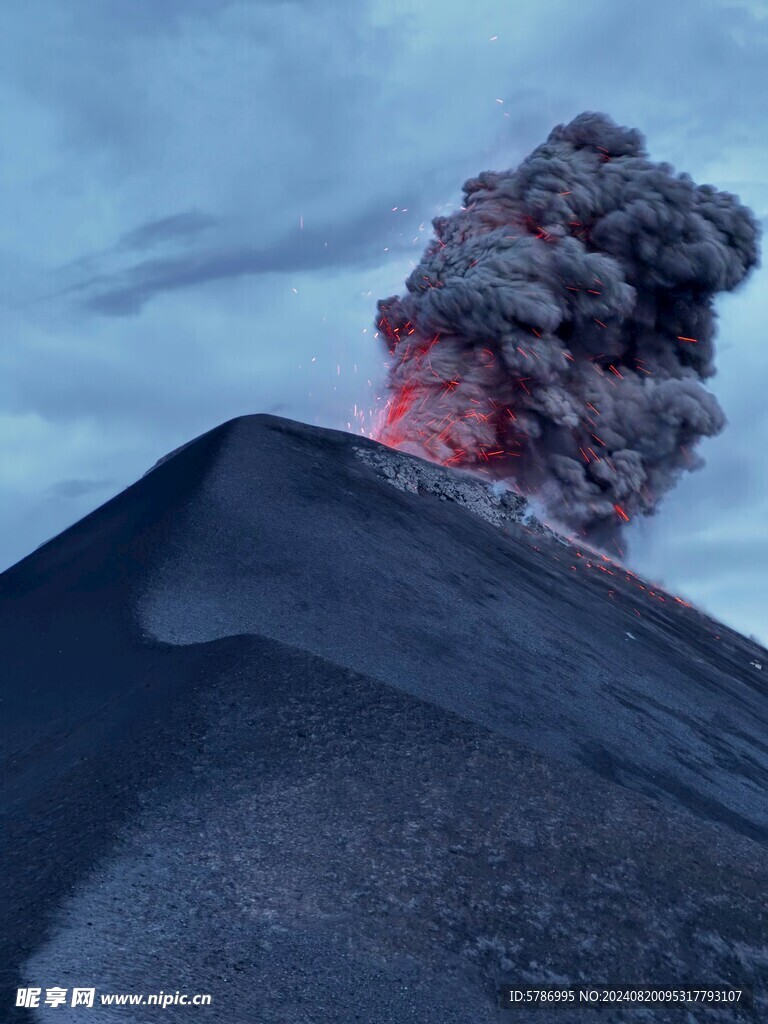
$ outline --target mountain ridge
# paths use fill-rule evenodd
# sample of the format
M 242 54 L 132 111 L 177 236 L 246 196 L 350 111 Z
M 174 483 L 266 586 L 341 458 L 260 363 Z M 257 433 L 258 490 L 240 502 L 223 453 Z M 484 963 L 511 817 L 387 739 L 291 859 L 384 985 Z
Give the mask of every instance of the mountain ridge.
M 735 1019 L 759 1021 L 768 1009 L 763 988 L 768 800 L 768 708 L 759 647 L 605 558 L 512 522 L 492 523 L 438 494 L 401 489 L 356 454 L 361 447 L 386 465 L 389 451 L 364 438 L 265 415 L 232 419 L 164 458 L 140 480 L 0 576 L 0 647 L 6 780 L 2 810 L 13 840 L 6 872 L 14 887 L 2 930 L 6 985 L 72 973 L 111 992 L 177 988 L 216 992 L 210 1020 L 378 1022 L 496 1020 L 493 991 L 498 980 L 593 982 L 603 968 L 615 982 L 679 983 L 700 965 L 708 979 L 756 989 L 756 1004 Z M 634 1011 L 580 1015 L 585 1020 L 641 1020 Z M 425 462 L 400 454 L 419 480 Z M 626 963 L 643 977 L 619 977 Z M 360 985 L 376 995 L 361 1003 Z

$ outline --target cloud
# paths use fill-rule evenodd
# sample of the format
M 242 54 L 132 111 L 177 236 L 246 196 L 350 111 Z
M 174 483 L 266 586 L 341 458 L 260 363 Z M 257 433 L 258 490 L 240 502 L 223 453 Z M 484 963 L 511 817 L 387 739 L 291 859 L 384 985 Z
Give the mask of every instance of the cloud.
M 100 492 L 112 486 L 115 481 L 109 480 L 98 480 L 78 479 L 74 478 L 60 481 L 50 486 L 45 493 L 51 497 L 64 499 L 79 498 Z
M 714 293 L 737 288 L 758 261 L 757 226 L 751 213 L 730 195 L 673 174 L 669 165 L 649 162 L 640 132 L 620 127 L 604 114 L 586 112 L 558 127 L 517 168 L 483 173 L 465 183 L 462 209 L 434 221 L 435 235 L 406 283 L 407 293 L 378 302 L 377 324 L 390 354 L 389 401 L 380 439 L 442 463 L 478 469 L 537 494 L 554 518 L 595 541 L 615 540 L 635 515 L 649 515 L 686 469 L 703 465 L 695 450 L 701 437 L 718 435 L 726 423 L 721 409 L 701 382 L 714 374 Z
M 193 220 L 187 215 L 167 217 L 131 230 L 116 247 L 100 259 L 91 258 L 84 262 L 88 273 L 83 280 L 68 286 L 64 294 L 75 295 L 87 309 L 109 316 L 131 316 L 140 313 L 146 303 L 158 295 L 225 280 L 265 274 L 300 273 L 309 270 L 327 271 L 380 263 L 385 241 L 393 254 L 411 248 L 412 243 L 403 240 L 402 233 L 393 229 L 391 212 L 381 198 L 365 212 L 349 220 L 341 219 L 317 226 L 297 227 L 278 240 L 263 246 L 223 243 L 207 247 L 187 247 L 184 252 L 142 260 L 119 268 L 109 267 L 116 251 L 149 248 L 161 242 L 188 242 L 190 234 L 210 229 L 216 220 L 199 213 Z M 258 227 L 254 224 L 253 233 L 258 234 Z
M 197 210 L 189 210 L 146 222 L 124 234 L 117 244 L 117 249 L 144 250 L 169 242 L 186 242 L 213 227 L 218 222 L 215 217 Z

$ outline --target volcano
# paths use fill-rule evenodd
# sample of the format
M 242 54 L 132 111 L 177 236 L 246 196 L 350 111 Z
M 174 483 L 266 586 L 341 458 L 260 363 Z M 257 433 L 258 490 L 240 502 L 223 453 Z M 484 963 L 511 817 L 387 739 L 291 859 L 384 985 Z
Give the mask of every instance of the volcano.
M 136 483 L 0 576 L 5 900 L 2 913 L 3 1020 L 83 1020 L 81 1008 L 14 1006 L 18 987 L 90 986 L 103 993 L 208 993 L 210 1006 L 99 1006 L 99 1020 L 481 1024 L 500 1020 L 498 986 L 576 985 L 735 988 L 751 994 L 740 1006 L 558 1009 L 522 1007 L 510 1021 L 768 1020 L 768 729 L 767 654 L 762 648 L 603 555 L 552 535 L 517 497 L 360 437 L 263 415 L 229 421 L 166 457 Z

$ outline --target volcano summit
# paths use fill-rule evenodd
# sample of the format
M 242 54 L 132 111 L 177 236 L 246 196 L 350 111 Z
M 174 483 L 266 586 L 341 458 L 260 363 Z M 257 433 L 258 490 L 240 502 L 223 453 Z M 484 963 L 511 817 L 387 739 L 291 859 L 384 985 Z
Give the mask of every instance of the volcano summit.
M 81 1020 L 80 1008 L 13 1008 L 18 986 L 93 986 L 97 993 L 209 992 L 211 1006 L 99 1007 L 102 1020 L 370 1024 L 497 1022 L 497 985 L 691 985 L 752 990 L 751 1006 L 679 1008 L 518 1009 L 515 1021 L 767 1020 L 768 708 L 764 650 L 606 557 L 549 535 L 520 500 L 366 439 L 263 415 L 227 422 L 166 458 L 135 484 L 0 576 L 5 849 L 2 936 L 4 1020 Z

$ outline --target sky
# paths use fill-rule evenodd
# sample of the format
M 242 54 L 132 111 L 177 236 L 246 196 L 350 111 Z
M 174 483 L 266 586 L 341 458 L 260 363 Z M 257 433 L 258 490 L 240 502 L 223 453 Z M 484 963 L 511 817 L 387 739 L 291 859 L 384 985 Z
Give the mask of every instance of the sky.
M 8 566 L 131 483 L 167 452 L 233 416 L 265 411 L 337 429 L 368 430 L 385 382 L 385 351 L 374 335 L 375 300 L 400 292 L 431 234 L 431 219 L 460 205 L 462 183 L 483 170 L 512 168 L 558 124 L 595 109 L 645 133 L 650 156 L 737 195 L 768 225 L 768 0 L 645 0 L 475 0 L 470 7 L 447 0 L 287 0 L 6 0 L 0 46 L 0 569 Z M 757 269 L 742 290 L 719 298 L 718 375 L 710 382 L 730 422 L 724 433 L 701 447 L 708 465 L 682 482 L 655 516 L 630 528 L 628 563 L 738 629 L 768 641 L 768 426 L 767 269 Z

